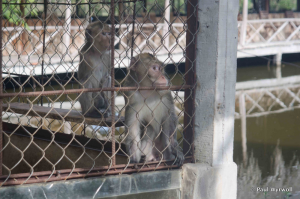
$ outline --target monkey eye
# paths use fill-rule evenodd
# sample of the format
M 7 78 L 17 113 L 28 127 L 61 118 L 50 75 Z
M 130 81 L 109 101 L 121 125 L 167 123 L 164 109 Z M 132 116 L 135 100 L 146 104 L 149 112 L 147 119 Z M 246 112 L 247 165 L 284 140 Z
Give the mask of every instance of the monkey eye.
M 155 71 L 158 71 L 159 70 L 159 66 L 154 66 L 151 68 Z
M 109 36 L 112 34 L 109 32 L 105 33 Z
M 107 34 L 104 32 L 102 32 L 102 35 L 105 36 Z

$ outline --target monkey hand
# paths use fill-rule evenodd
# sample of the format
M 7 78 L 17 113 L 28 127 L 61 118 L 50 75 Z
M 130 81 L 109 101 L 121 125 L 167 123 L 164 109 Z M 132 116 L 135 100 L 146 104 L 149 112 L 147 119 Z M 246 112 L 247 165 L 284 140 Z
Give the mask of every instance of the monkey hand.
M 177 149 L 173 149 L 172 153 L 175 157 L 176 158 L 175 163 L 176 165 L 181 166 L 183 164 L 184 160 L 184 156 L 183 152 Z

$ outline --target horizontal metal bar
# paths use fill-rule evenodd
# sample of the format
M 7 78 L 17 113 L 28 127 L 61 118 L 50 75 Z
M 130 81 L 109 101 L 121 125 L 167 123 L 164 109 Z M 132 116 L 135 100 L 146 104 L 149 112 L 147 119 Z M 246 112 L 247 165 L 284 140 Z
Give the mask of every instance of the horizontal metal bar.
M 158 161 L 146 163 L 132 164 L 125 164 L 113 166 L 105 166 L 92 169 L 83 169 L 79 168 L 74 170 L 70 169 L 52 171 L 48 171 L 29 173 L 15 174 L 3 176 L 0 176 L 0 184 L 7 180 L 3 185 L 4 186 L 12 185 L 29 184 L 43 182 L 59 181 L 64 180 L 90 177 L 106 175 L 114 175 L 123 173 L 132 173 L 150 171 L 158 170 L 171 169 L 179 168 L 179 166 L 173 164 L 174 160 L 168 161 Z M 192 157 L 190 156 L 185 158 L 185 163 L 188 163 L 192 161 Z M 53 172 L 53 176 L 49 177 Z M 27 181 L 27 179 L 30 175 L 30 177 Z
M 111 2 L 97 2 L 81 3 L 54 3 L 50 2 L 47 4 L 52 5 L 70 5 L 72 6 L 81 5 L 98 4 L 111 4 Z M 4 2 L 1 4 L 16 5 L 44 5 L 44 3 L 37 3 L 39 2 L 33 3 L 5 3 Z M 122 3 L 133 3 L 136 1 L 134 0 L 130 1 L 130 0 L 126 1 L 122 1 Z M 117 3 L 120 1 L 118 0 L 116 1 L 114 2 Z M 135 0 L 138 1 L 144 1 L 142 0 Z
M 159 22 L 155 23 L 151 23 L 135 24 L 135 27 L 147 28 L 151 28 L 155 27 L 157 28 L 161 26 L 163 27 L 164 25 L 163 23 Z M 12 31 L 25 30 L 25 28 L 23 27 L 3 27 L 2 30 L 7 32 L 8 31 Z M 114 24 L 115 28 L 126 28 L 132 25 L 129 23 L 125 23 L 121 24 Z M 64 27 L 62 26 L 47 26 L 46 30 L 57 30 L 64 29 Z M 29 26 L 29 27 L 32 33 L 32 31 L 40 30 L 44 30 L 44 27 L 42 26 Z M 86 29 L 82 26 L 71 26 L 71 30 L 80 30 L 80 29 L 84 30 Z M 184 24 L 180 23 L 174 23 L 169 26 L 173 27 L 184 27 Z M 109 24 L 108 24 L 109 26 L 111 25 Z
M 17 93 L 4 93 L 0 95 L 0 99 L 5 98 L 18 96 L 19 97 L 26 97 L 43 96 L 47 96 L 65 94 L 72 94 L 90 92 L 109 91 L 128 91 L 147 90 L 166 90 L 179 91 L 183 89 L 188 89 L 193 87 L 190 85 L 184 85 L 182 86 L 169 86 L 149 87 L 113 87 L 115 88 L 108 87 L 104 88 L 84 89 L 69 89 L 65 90 L 47 91 L 28 92 L 24 93 L 23 92 Z

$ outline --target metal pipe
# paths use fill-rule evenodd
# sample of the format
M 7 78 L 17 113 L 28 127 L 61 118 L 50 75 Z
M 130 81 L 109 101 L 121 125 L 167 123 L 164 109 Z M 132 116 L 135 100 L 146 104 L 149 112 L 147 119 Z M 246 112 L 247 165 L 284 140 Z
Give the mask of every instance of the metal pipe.
M 115 28 L 114 23 L 115 25 L 115 20 L 114 16 L 115 10 L 114 0 L 112 0 L 111 3 L 111 42 L 110 40 L 111 48 L 111 88 L 115 87 L 114 86 L 115 79 L 114 68 L 114 42 L 115 32 Z M 112 89 L 111 94 L 111 115 L 112 113 L 111 120 L 111 125 L 112 145 L 112 166 L 115 166 L 116 162 L 115 151 L 115 93 Z
M 186 34 L 186 43 L 189 44 L 186 49 L 186 57 L 187 55 L 185 66 L 185 80 L 186 84 L 195 85 L 189 89 L 185 89 L 184 104 L 184 125 L 185 129 L 183 134 L 186 141 L 183 144 L 183 150 L 184 154 L 194 155 L 194 149 L 193 145 L 194 135 L 194 119 L 195 102 L 196 74 L 196 45 L 196 34 L 198 30 L 198 15 L 197 17 L 198 9 L 198 0 L 188 0 L 187 3 L 187 22 L 188 30 Z
M 57 170 L 52 177 L 48 179 L 48 177 L 53 171 L 36 172 L 32 173 L 14 174 L 7 176 L 0 176 L 0 183 L 7 179 L 7 180 L 3 185 L 5 186 L 10 185 L 29 184 L 41 182 L 59 181 L 63 180 L 81 178 L 97 176 L 108 175 L 116 175 L 122 173 L 135 173 L 138 171 L 142 172 L 149 171 L 157 170 L 172 169 L 179 168 L 179 166 L 173 164 L 174 160 L 169 161 L 160 161 L 145 163 L 133 164 L 125 165 L 125 164 L 113 166 L 114 167 L 106 166 L 100 167 L 92 169 L 93 170 L 87 169 L 77 169 L 71 170 L 73 169 Z M 192 157 L 186 157 L 185 162 L 186 163 L 192 162 Z M 32 177 L 24 183 L 24 182 L 30 175 Z M 108 171 L 106 170 L 111 169 Z
M 48 91 L 27 92 L 15 93 L 4 93 L 0 94 L 0 99 L 5 98 L 18 96 L 19 97 L 23 97 L 42 96 L 47 96 L 63 94 L 72 94 L 90 92 L 109 91 L 117 91 L 115 92 L 122 91 L 129 91 L 134 90 L 132 91 L 143 90 L 167 90 L 178 91 L 191 88 L 194 86 L 192 85 L 185 85 L 181 86 L 170 86 L 150 87 L 113 87 L 101 88 L 81 89 L 68 89 L 64 90 Z
M 95 4 L 111 4 L 110 2 L 106 2 L 94 1 L 96 2 L 86 3 L 80 3 L 80 5 Z M 74 6 L 77 4 L 75 3 L 70 3 L 72 4 L 64 3 L 54 3 L 57 5 L 70 5 Z M 1 3 L 3 4 L 18 5 L 20 5 L 20 3 L 13 3 L 7 2 L 9 3 Z M 134 0 L 131 0 L 127 1 L 123 1 L 123 3 L 129 3 L 134 2 Z M 36 2 L 34 4 L 38 5 L 42 5 L 45 3 L 40 3 Z M 30 5 L 33 3 L 24 3 L 24 5 Z M 142 0 L 136 0 L 139 1 L 144 1 Z
M 0 33 L 0 66 L 0 75 L 1 79 L 0 88 L 0 96 L 3 92 L 3 88 L 2 71 L 2 38 L 2 32 L 3 34 L 2 25 L 2 20 L 3 16 L 2 7 L 2 0 L 0 0 Z M 2 151 L 3 145 L 2 147 L 3 141 L 3 134 L 2 117 L 2 106 L 3 100 L 4 99 L 0 98 L 0 175 L 2 175 Z
M 46 22 L 47 16 L 47 10 L 48 0 L 44 0 L 44 13 L 45 15 L 43 25 L 44 30 L 43 35 L 43 50 L 42 61 L 41 76 L 42 76 L 41 79 L 41 83 L 43 86 L 44 82 L 43 78 L 44 76 L 44 60 L 46 47 L 45 46 L 46 31 L 47 21 Z M 43 106 L 43 96 L 41 96 L 41 106 Z

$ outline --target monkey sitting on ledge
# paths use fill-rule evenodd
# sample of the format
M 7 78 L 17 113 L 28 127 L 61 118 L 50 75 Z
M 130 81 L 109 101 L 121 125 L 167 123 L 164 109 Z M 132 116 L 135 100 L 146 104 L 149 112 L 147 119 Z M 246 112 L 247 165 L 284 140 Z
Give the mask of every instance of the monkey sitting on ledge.
M 127 152 L 130 157 L 130 162 L 133 163 L 156 161 L 164 159 L 167 160 L 172 160 L 176 158 L 176 163 L 180 165 L 183 163 L 184 158 L 177 141 L 177 128 L 178 120 L 175 111 L 173 98 L 170 90 L 139 90 L 137 91 L 128 91 L 124 92 L 126 105 L 125 112 L 125 133 L 126 131 L 125 141 Z M 144 53 L 132 58 L 127 77 L 124 83 L 124 86 L 135 87 L 166 86 L 170 83 L 163 69 L 163 64 L 152 55 L 148 53 Z
M 110 56 L 110 29 L 108 25 L 101 21 L 97 21 L 89 24 L 85 31 L 86 43 L 79 52 L 80 56 L 80 61 L 78 73 L 78 77 L 80 84 L 80 88 L 102 88 L 111 86 L 111 78 L 110 73 L 111 69 Z M 109 101 L 111 98 L 111 91 L 103 91 L 101 92 L 91 92 L 81 93 L 79 99 L 81 106 L 83 115 L 89 117 L 107 117 L 111 115 L 111 110 Z

